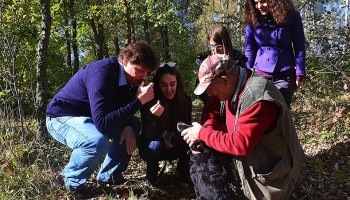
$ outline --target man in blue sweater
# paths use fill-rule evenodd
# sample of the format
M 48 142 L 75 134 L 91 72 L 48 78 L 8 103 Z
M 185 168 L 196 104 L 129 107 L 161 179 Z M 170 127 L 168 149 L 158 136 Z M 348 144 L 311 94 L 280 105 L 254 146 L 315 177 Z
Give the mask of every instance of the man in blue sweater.
M 147 73 L 154 70 L 158 64 L 154 50 L 147 44 L 143 42 L 134 42 L 129 45 L 121 52 L 119 56 L 89 63 L 80 69 L 68 82 L 53 98 L 48 105 L 46 113 L 47 117 L 46 121 L 47 129 L 54 138 L 63 144 L 73 149 L 69 162 L 65 167 L 62 173 L 66 188 L 75 192 L 83 191 L 87 180 L 104 158 L 104 160 L 96 178 L 100 182 L 112 184 L 119 184 L 125 181 L 121 173 L 126 170 L 132 154 L 136 147 L 136 137 L 140 131 L 140 121 L 135 115 L 142 105 L 153 99 L 154 95 L 153 90 L 153 83 L 144 86 L 144 81 L 147 77 Z

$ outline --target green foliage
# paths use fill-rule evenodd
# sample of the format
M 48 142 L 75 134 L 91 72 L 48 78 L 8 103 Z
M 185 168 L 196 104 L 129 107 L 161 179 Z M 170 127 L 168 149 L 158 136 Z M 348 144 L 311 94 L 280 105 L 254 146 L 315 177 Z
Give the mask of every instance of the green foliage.
M 302 87 L 296 92 L 295 101 L 293 104 L 293 112 L 299 133 L 301 139 L 305 141 L 306 145 L 312 145 L 316 143 L 321 143 L 332 140 L 336 140 L 336 138 L 349 134 L 350 114 L 350 97 L 348 89 L 344 89 L 350 75 L 348 70 L 339 71 L 338 65 L 330 65 L 326 67 L 319 64 L 323 61 L 318 58 L 310 58 L 307 63 L 310 69 L 306 78 L 303 82 Z
M 35 120 L 26 120 L 26 124 L 22 124 L 15 120 L 8 119 L 5 121 L 0 121 L 0 149 L 2 150 L 0 153 L 0 199 L 46 199 L 54 198 L 52 195 L 52 175 L 48 176 L 51 172 L 52 168 L 54 168 L 64 161 L 63 156 L 66 152 L 66 148 L 56 148 L 57 143 L 53 143 L 53 140 L 48 141 L 44 138 L 38 139 L 35 138 L 36 123 Z
M 203 5 L 203 12 L 201 16 L 193 24 L 193 29 L 197 32 L 197 37 L 194 38 L 197 44 L 196 47 L 196 51 L 199 53 L 207 50 L 207 46 L 208 42 L 207 40 L 207 36 L 209 32 L 214 25 L 219 23 L 224 25 L 229 30 L 233 46 L 237 49 L 244 50 L 244 27 L 242 23 L 243 3 L 244 1 L 212 1 Z
M 51 4 L 52 24 L 47 71 L 49 99 L 69 80 L 73 73 L 73 69 L 67 62 L 67 42 L 72 42 L 72 20 L 77 19 L 77 42 L 81 66 L 96 59 L 96 44 L 90 22 L 91 18 L 97 23 L 103 24 L 106 44 L 111 56 L 115 53 L 116 45 L 122 49 L 127 41 L 127 29 L 126 10 L 129 9 L 132 29 L 132 40 L 146 40 L 146 31 L 150 36 L 150 44 L 154 47 L 162 62 L 167 61 L 162 54 L 165 48 L 161 32 L 161 27 L 167 27 L 168 32 L 170 60 L 177 63 L 185 81 L 188 94 L 192 95 L 193 103 L 193 121 L 199 121 L 202 104 L 193 94 L 198 69 L 194 63 L 196 54 L 207 50 L 207 35 L 212 26 L 217 23 L 222 23 L 229 29 L 234 47 L 244 51 L 244 26 L 242 25 L 243 1 L 165 0 L 158 1 L 154 0 L 119 0 L 115 1 L 105 0 L 100 6 L 96 0 L 86 1 L 76 0 L 73 6 L 66 6 L 67 1 L 53 0 Z M 67 160 L 69 155 L 69 150 L 50 139 L 35 139 L 35 132 L 37 124 L 35 119 L 36 61 L 36 48 L 39 35 L 41 19 L 39 1 L 17 0 L 19 1 L 6 0 L 0 3 L 0 141 L 0 199 L 56 199 L 64 194 L 52 186 L 53 170 L 58 171 Z M 334 9 L 316 18 L 313 14 L 313 1 L 296 1 L 302 14 L 307 42 L 307 74 L 302 86 L 297 91 L 291 108 L 298 134 L 304 147 L 315 146 L 335 141 L 344 136 L 350 136 L 350 97 L 349 93 L 350 75 L 350 43 L 344 41 L 350 41 L 349 29 L 341 26 L 342 17 Z M 147 190 L 130 188 L 127 193 L 126 198 L 134 199 L 146 197 L 152 198 Z M 319 173 L 328 168 L 321 158 L 314 158 L 311 163 Z M 346 174 L 340 167 L 331 174 L 332 178 L 342 181 L 346 181 Z M 323 182 L 319 182 L 319 187 L 324 188 Z M 69 36 L 65 36 L 65 30 L 69 30 Z M 118 38 L 118 43 L 114 44 L 114 38 Z M 73 13 L 67 12 L 73 7 Z M 143 172 L 135 171 L 133 175 Z M 345 165 L 350 166 L 349 160 Z

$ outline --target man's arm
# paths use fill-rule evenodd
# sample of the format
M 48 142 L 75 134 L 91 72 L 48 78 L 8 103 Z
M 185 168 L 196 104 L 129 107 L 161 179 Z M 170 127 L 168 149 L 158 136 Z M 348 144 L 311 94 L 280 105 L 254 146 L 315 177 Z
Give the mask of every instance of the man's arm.
M 115 76 L 113 76 L 107 71 L 100 71 L 90 78 L 90 80 L 86 83 L 89 99 L 92 117 L 96 127 L 101 133 L 106 134 L 111 134 L 119 127 L 126 124 L 135 113 L 141 108 L 142 104 L 141 102 L 132 92 L 128 91 L 121 92 L 117 94 L 114 92 L 117 91 L 114 87 L 118 87 L 116 84 Z M 124 99 L 128 99 L 127 102 L 120 102 Z
M 260 101 L 255 104 L 242 113 L 241 114 L 237 123 L 237 128 L 236 132 L 233 132 L 233 123 L 231 128 L 228 128 L 229 132 L 225 133 L 226 132 L 214 130 L 203 127 L 200 131 L 199 135 L 199 139 L 205 142 L 209 146 L 221 152 L 227 153 L 238 156 L 245 156 L 251 153 L 252 150 L 260 139 L 262 135 L 272 130 L 276 126 L 278 119 L 279 114 L 279 110 L 278 106 L 274 103 L 269 101 Z M 229 114 L 225 117 L 236 117 L 233 115 L 229 116 Z M 231 119 L 232 122 L 236 119 Z

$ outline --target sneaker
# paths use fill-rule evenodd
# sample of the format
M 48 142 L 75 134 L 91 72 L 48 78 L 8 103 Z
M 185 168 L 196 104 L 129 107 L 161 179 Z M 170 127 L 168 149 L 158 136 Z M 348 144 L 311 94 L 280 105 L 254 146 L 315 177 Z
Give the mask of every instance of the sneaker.
M 117 185 L 122 185 L 127 182 L 127 179 L 123 178 L 121 179 L 115 180 L 111 179 L 106 182 L 98 180 L 100 181 L 97 181 L 101 184 Z
M 76 188 L 73 188 L 69 187 L 68 189 L 72 196 L 73 196 L 77 199 L 81 199 L 89 197 L 91 192 L 91 188 L 90 190 L 86 185 L 81 185 Z
M 63 188 L 65 186 L 64 177 L 62 174 L 58 174 L 54 179 L 52 182 L 52 185 L 55 187 L 59 188 Z

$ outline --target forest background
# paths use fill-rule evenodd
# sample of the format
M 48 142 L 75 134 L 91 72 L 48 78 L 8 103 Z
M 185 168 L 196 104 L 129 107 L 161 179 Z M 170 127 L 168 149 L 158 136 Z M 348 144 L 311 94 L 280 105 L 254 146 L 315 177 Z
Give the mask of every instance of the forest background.
M 69 157 L 70 150 L 54 141 L 48 134 L 45 127 L 45 111 L 47 103 L 80 67 L 92 61 L 117 55 L 130 42 L 140 40 L 146 41 L 154 47 L 161 62 L 171 61 L 176 62 L 186 81 L 187 92 L 192 95 L 194 105 L 193 120 L 198 121 L 202 104 L 193 93 L 198 68 L 195 63 L 195 58 L 198 53 L 207 50 L 207 34 L 214 24 L 221 23 L 229 29 L 234 47 L 244 52 L 244 28 L 242 21 L 244 6 L 243 0 L 109 0 L 0 0 L 0 156 L 0 199 L 44 199 L 71 198 L 64 190 L 58 189 L 52 181 Z M 350 99 L 349 88 L 350 66 L 349 0 L 295 0 L 295 6 L 302 16 L 307 42 L 307 74 L 301 88 L 297 90 L 292 107 L 292 112 L 298 134 L 307 156 L 305 164 L 306 177 L 303 191 L 294 194 L 294 198 L 309 199 L 349 199 L 350 191 L 349 169 L 350 165 L 349 147 Z M 194 198 L 191 188 L 187 194 L 173 195 L 171 191 L 178 188 L 152 189 L 142 185 L 137 188 L 138 181 L 132 185 L 121 188 L 102 189 L 93 196 L 97 199 L 141 198 L 148 199 L 187 199 Z M 130 176 L 142 177 L 144 172 L 144 163 L 135 154 L 132 159 Z M 166 172 L 172 174 L 171 166 Z

